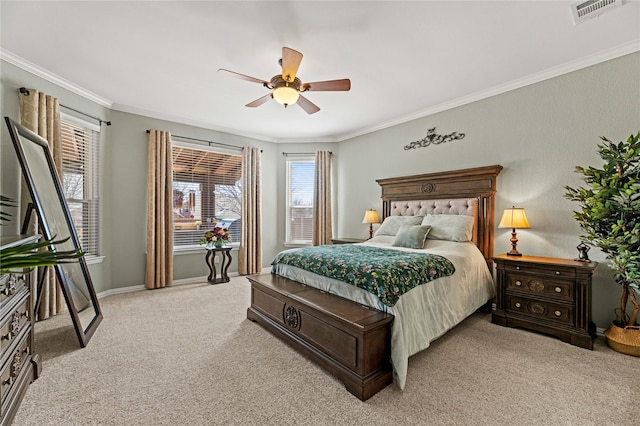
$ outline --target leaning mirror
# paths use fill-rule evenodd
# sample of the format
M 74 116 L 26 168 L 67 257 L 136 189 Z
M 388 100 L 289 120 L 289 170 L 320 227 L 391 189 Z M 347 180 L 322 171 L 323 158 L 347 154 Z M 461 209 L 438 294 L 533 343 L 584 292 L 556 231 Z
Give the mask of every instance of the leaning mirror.
M 16 153 L 36 211 L 40 222 L 41 233 L 48 239 L 62 240 L 67 239 L 64 243 L 56 244 L 55 250 L 72 250 L 80 248 L 79 241 L 53 160 L 51 156 L 47 141 L 9 118 L 5 117 Z M 84 256 L 73 262 L 59 264 L 54 267 L 81 346 L 86 346 L 101 320 L 102 315 Z

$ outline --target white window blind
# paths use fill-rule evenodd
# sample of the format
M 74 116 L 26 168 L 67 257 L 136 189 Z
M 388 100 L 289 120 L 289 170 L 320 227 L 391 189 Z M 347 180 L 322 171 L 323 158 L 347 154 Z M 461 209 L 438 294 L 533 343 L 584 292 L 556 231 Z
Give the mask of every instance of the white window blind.
M 287 183 L 286 212 L 286 243 L 293 244 L 312 244 L 312 238 L 313 187 L 314 183 L 315 160 L 313 156 L 298 156 L 294 157 L 287 157 L 286 162 L 286 179 Z
M 99 256 L 99 196 L 100 191 L 99 168 L 99 126 L 95 125 L 65 114 L 61 114 L 62 166 L 63 174 L 62 178 L 63 190 L 79 240 L 81 247 L 88 257 Z
M 241 155 L 229 153 L 218 149 L 172 141 L 173 177 L 173 209 L 174 231 L 174 247 L 183 247 L 196 246 L 206 230 L 219 226 L 229 229 L 232 244 L 236 244 L 240 242 L 242 193 L 241 184 Z

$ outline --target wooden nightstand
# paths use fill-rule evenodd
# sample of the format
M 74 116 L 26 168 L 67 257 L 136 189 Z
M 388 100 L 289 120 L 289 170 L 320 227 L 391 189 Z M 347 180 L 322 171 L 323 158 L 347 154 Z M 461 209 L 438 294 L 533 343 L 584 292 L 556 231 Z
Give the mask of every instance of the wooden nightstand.
M 504 326 L 521 327 L 555 336 L 568 343 L 593 350 L 593 340 L 595 336 L 595 326 L 591 320 L 591 279 L 596 264 L 556 258 L 529 256 L 510 256 L 503 254 L 492 258 L 496 263 L 496 290 L 495 307 L 492 313 L 492 322 Z
M 346 244 L 361 243 L 365 241 L 366 241 L 366 239 L 354 238 L 332 238 L 332 243 L 335 244 Z

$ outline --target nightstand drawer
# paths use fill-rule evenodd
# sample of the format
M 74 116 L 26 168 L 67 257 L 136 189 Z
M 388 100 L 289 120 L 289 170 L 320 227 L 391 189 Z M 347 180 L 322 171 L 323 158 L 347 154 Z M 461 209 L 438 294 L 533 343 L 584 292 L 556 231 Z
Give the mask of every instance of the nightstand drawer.
M 553 303 L 509 295 L 507 295 L 506 302 L 507 312 L 524 314 L 538 318 L 543 318 L 573 326 L 574 324 L 574 307 L 571 305 L 566 305 Z
M 574 281 L 548 279 L 547 277 L 539 275 L 536 276 L 518 273 L 508 273 L 507 278 L 507 292 L 518 292 L 529 295 L 542 296 L 562 301 L 574 302 L 574 289 L 575 285 Z
M 576 275 L 575 268 L 552 265 L 536 265 L 523 263 L 521 264 L 515 264 L 509 263 L 505 265 L 505 271 L 510 272 L 519 272 L 526 271 L 526 272 L 538 275 L 546 275 L 560 278 L 575 279 Z

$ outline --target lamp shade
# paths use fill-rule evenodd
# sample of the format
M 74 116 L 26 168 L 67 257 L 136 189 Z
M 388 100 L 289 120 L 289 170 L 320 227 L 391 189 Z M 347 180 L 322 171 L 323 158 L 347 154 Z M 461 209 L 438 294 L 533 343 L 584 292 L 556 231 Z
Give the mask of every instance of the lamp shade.
M 379 220 L 377 210 L 370 209 L 372 210 L 366 210 L 362 223 L 369 223 L 367 224 L 379 223 Z
M 524 229 L 531 228 L 526 217 L 525 212 L 523 208 L 517 208 L 513 207 L 509 209 L 505 209 L 502 217 L 498 227 L 501 228 Z

